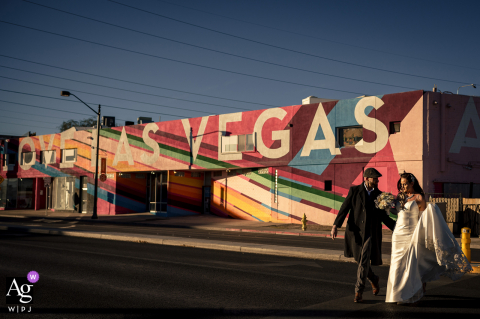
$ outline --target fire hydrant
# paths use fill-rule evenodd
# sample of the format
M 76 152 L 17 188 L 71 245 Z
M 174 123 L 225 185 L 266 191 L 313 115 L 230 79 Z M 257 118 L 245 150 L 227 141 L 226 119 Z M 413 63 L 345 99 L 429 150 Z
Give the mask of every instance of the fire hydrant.
M 471 239 L 470 240 L 471 229 L 467 227 L 465 227 L 461 229 L 462 236 L 461 239 L 462 246 L 462 250 L 469 262 L 471 262 L 471 251 L 470 247 Z
M 303 217 L 301 221 L 302 221 L 302 229 L 304 232 L 307 228 L 307 219 L 305 213 L 304 213 Z

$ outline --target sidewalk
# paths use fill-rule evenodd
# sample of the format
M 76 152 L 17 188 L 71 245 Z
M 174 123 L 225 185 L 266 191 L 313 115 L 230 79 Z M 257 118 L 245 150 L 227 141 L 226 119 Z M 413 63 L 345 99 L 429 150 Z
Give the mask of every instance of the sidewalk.
M 274 223 L 265 223 L 254 221 L 236 219 L 219 217 L 215 215 L 207 214 L 188 216 L 164 218 L 148 213 L 142 213 L 118 215 L 99 215 L 97 220 L 91 220 L 91 214 L 87 214 L 56 212 L 47 211 L 47 216 L 44 211 L 24 210 L 6 210 L 0 212 L 0 217 L 31 218 L 38 218 L 68 220 L 81 220 L 96 223 L 123 224 L 141 226 L 152 226 L 196 229 L 222 231 L 231 231 L 254 232 L 275 234 L 282 235 L 307 236 L 330 237 L 331 226 L 307 225 L 307 231 L 301 231 L 301 225 L 296 224 Z M 344 238 L 344 229 L 340 229 L 338 233 L 339 238 Z M 386 231 L 383 236 L 391 237 L 391 231 Z
M 125 225 L 165 227 L 219 231 L 226 231 L 250 233 L 263 233 L 292 236 L 330 237 L 330 226 L 308 225 L 306 231 L 301 231 L 301 224 L 268 223 L 219 217 L 214 215 L 207 214 L 191 216 L 173 217 L 167 219 L 148 213 L 143 213 L 119 215 L 99 215 L 98 220 L 91 220 L 91 214 L 68 213 L 47 211 L 47 216 L 44 211 L 24 210 L 12 210 L 10 211 L 0 211 L 0 217 L 21 218 L 31 218 L 74 221 L 79 220 L 95 223 L 118 224 Z M 254 244 L 234 243 L 210 240 L 181 238 L 176 238 L 138 234 L 106 233 L 99 232 L 29 226 L 15 226 L 14 229 L 28 229 L 29 232 L 104 239 L 143 242 L 170 245 L 174 245 L 213 249 L 269 254 L 295 257 L 347 261 L 352 261 L 352 259 L 343 257 L 343 251 L 334 250 Z M 480 238 L 471 238 L 471 249 L 480 249 Z M 383 242 L 391 242 L 391 231 L 383 230 Z M 0 222 L 0 229 L 11 229 L 13 224 Z M 390 255 L 382 255 L 383 263 L 389 265 Z M 344 229 L 339 229 L 338 238 L 344 238 Z M 461 238 L 456 239 L 461 245 Z

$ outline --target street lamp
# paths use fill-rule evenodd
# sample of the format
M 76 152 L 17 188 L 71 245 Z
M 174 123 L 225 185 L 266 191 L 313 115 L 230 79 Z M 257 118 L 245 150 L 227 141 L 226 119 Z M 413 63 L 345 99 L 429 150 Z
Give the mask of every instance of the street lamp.
M 91 218 L 94 219 L 98 219 L 97 212 L 98 189 L 98 169 L 99 147 L 99 143 L 100 121 L 101 107 L 102 106 L 98 105 L 98 113 L 94 110 L 87 104 L 75 95 L 72 93 L 68 91 L 61 91 L 61 96 L 68 97 L 71 95 L 78 99 L 78 100 L 84 104 L 97 115 L 97 138 L 96 155 L 95 176 L 94 202 L 93 213 Z
M 476 85 L 474 84 L 470 84 L 468 85 L 460 86 L 457 90 L 457 94 L 458 96 L 459 89 L 463 87 L 472 86 L 474 88 L 476 88 Z

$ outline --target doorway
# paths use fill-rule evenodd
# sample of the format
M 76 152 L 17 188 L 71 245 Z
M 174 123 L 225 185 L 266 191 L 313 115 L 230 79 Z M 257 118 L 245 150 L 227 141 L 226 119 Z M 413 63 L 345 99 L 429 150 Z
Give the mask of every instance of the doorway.
M 168 193 L 167 189 L 168 181 L 168 171 L 163 171 L 161 172 L 154 172 L 149 175 L 149 180 L 147 184 L 147 192 L 149 195 L 149 212 L 158 215 L 167 214 L 167 203 Z
M 75 210 L 75 187 L 74 189 L 75 181 L 75 177 L 55 177 L 53 184 L 53 188 L 54 192 L 53 195 L 53 208 L 56 210 Z

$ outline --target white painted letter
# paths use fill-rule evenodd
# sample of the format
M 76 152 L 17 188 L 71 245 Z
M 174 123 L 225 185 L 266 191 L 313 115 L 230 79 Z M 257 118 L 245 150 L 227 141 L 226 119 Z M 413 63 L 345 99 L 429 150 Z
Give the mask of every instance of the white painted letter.
M 475 105 L 474 101 L 471 96 L 467 104 L 458 128 L 450 149 L 449 152 L 452 153 L 459 153 L 462 147 L 480 148 L 480 118 Z M 476 138 L 465 137 L 469 124 L 471 120 L 475 131 Z
M 117 148 L 112 166 L 116 166 L 119 161 L 128 161 L 129 166 L 130 165 L 134 165 L 133 157 L 131 151 L 127 136 L 126 134 L 125 127 L 123 127 L 121 136 L 118 143 Z M 120 153 L 123 145 L 125 149 L 125 153 L 123 154 Z
M 35 146 L 33 141 L 31 137 L 27 137 L 23 139 L 22 140 L 19 145 L 18 152 L 18 161 L 20 165 L 20 166 L 23 170 L 27 170 L 31 168 L 31 164 L 27 165 L 25 164 L 21 165 L 22 161 L 23 148 L 27 143 L 30 147 L 30 152 L 34 152 L 32 161 L 34 165 L 35 163 L 36 156 L 35 151 Z
M 61 133 L 60 134 L 61 139 L 60 148 L 62 153 L 65 148 L 65 140 L 74 138 L 74 134 L 76 131 L 77 130 L 73 127 Z M 70 168 L 74 167 L 74 163 L 64 163 L 60 162 L 60 168 Z
M 41 149 L 42 151 L 47 150 L 51 150 L 52 148 L 53 147 L 55 134 L 51 134 L 50 137 L 48 147 L 48 149 L 45 148 L 45 144 L 43 135 L 40 135 L 39 138 Z
M 376 140 L 373 142 L 365 142 L 362 138 L 354 147 L 359 151 L 366 154 L 372 154 L 378 152 L 383 149 L 386 145 L 388 141 L 389 136 L 387 127 L 380 121 L 374 118 L 369 117 L 365 114 L 365 110 L 368 106 L 372 106 L 377 110 L 385 103 L 377 97 L 371 96 L 360 99 L 355 108 L 355 118 L 359 124 L 363 126 L 364 129 L 367 129 L 376 133 Z
M 197 135 L 197 137 L 194 141 L 192 136 L 192 141 L 190 141 L 190 136 L 191 128 L 190 123 L 188 119 L 183 119 L 181 120 L 184 128 L 185 134 L 187 138 L 188 143 L 192 150 L 193 162 L 196 160 L 203 136 L 209 117 L 210 116 L 205 116 L 207 117 L 202 117 L 202 118 L 199 129 Z
M 333 132 L 324 109 L 321 102 L 318 106 L 317 110 L 310 128 L 309 132 L 302 150 L 301 156 L 309 156 L 312 150 L 323 149 L 329 149 L 332 156 L 333 155 L 340 155 L 341 153 L 340 149 L 336 147 L 335 136 Z M 314 140 L 317 133 L 319 125 L 320 126 L 326 139 L 320 140 Z
M 257 149 L 259 153 L 265 157 L 272 159 L 279 158 L 287 154 L 290 150 L 290 131 L 288 130 L 272 131 L 272 140 L 281 140 L 281 147 L 276 149 L 271 149 L 266 146 L 263 141 L 262 134 L 262 130 L 265 123 L 268 119 L 275 118 L 283 120 L 287 113 L 284 109 L 280 108 L 272 108 L 264 111 L 257 119 L 254 128 L 254 132 L 256 133 L 257 143 Z
M 148 156 L 146 152 L 141 155 L 141 159 L 144 164 L 151 165 L 155 163 L 158 159 L 160 154 L 160 148 L 157 142 L 151 138 L 149 136 L 149 132 L 153 132 L 154 133 L 159 129 L 157 124 L 155 123 L 148 123 L 144 128 L 142 135 L 144 143 L 153 149 L 153 154 L 149 156 Z
M 49 152 L 52 148 L 54 143 L 55 134 L 51 134 L 50 137 L 48 147 Z M 46 150 L 45 145 L 44 139 L 43 135 L 40 135 L 39 138 L 41 150 L 44 151 Z M 44 165 L 46 169 L 48 165 L 45 156 L 44 152 L 41 157 L 42 160 L 46 162 L 45 163 Z

